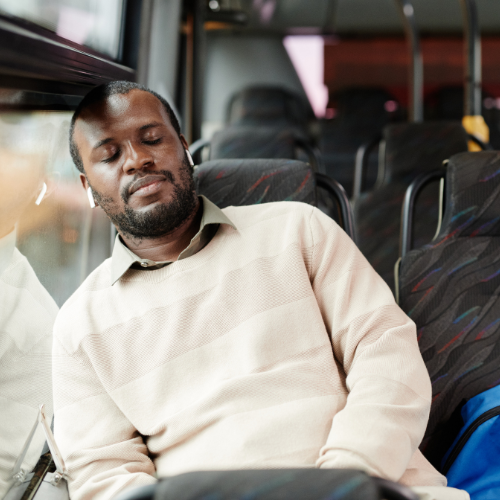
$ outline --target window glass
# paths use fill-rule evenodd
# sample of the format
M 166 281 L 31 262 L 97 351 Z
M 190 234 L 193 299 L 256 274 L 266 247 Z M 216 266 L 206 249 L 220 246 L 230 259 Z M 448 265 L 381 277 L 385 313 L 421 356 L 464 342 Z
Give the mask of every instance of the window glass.
M 68 135 L 71 112 L 1 112 L 0 117 L 0 185 L 2 189 L 0 200 L 0 500 L 11 487 L 21 487 L 24 472 L 29 473 L 38 462 L 45 440 L 42 427 L 38 425 L 31 439 L 28 438 L 38 419 L 39 405 L 44 404 L 49 423 L 53 413 L 52 404 L 51 370 L 52 328 L 58 309 L 93 269 L 109 256 L 111 241 L 110 223 L 100 208 L 91 210 L 77 171 L 69 156 Z M 24 453 L 25 443 L 30 444 Z
M 92 48 L 114 59 L 118 59 L 122 16 L 123 0 L 10 0 L 0 0 L 0 12 L 18 17 L 33 22 L 51 30 L 59 35 L 72 41 Z

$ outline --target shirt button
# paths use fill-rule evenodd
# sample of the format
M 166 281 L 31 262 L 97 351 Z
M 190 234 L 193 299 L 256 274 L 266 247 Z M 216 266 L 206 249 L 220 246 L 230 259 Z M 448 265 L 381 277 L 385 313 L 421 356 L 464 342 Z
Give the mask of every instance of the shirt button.
M 148 267 L 148 263 L 146 262 L 142 262 L 139 264 L 143 267 Z

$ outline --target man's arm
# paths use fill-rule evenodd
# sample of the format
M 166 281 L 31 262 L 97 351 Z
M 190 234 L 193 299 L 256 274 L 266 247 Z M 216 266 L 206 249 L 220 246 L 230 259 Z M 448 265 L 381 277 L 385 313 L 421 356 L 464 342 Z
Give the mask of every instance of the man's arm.
M 69 492 L 72 500 L 108 500 L 126 488 L 154 483 L 156 480 L 153 476 L 155 469 L 142 438 L 134 427 L 117 406 L 103 387 L 85 354 L 81 350 L 71 355 L 67 353 L 57 334 L 56 328 L 53 347 L 53 372 L 55 415 L 55 438 L 65 461 L 69 474 Z
M 431 400 L 430 380 L 417 344 L 415 325 L 396 304 L 389 288 L 369 264 L 349 237 L 325 215 L 315 209 L 311 217 L 313 248 L 311 271 L 312 286 L 327 328 L 331 336 L 334 356 L 345 372 L 348 395 L 346 407 L 334 416 L 327 442 L 321 450 L 317 465 L 324 468 L 361 468 L 372 474 L 396 481 L 401 478 L 422 438 L 427 424 Z

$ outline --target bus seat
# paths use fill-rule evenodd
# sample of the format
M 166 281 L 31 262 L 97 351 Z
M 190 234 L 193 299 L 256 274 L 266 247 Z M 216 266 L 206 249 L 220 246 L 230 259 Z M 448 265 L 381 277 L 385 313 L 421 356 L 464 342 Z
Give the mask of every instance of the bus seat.
M 200 142 L 200 148 L 209 147 L 209 160 L 236 158 L 275 158 L 298 159 L 308 161 L 314 170 L 319 171 L 323 170 L 319 151 L 311 145 L 305 136 L 295 129 L 289 127 L 285 128 L 263 126 L 233 125 L 215 133 L 209 142 Z M 192 149 L 191 152 L 195 161 L 199 158 L 199 150 Z
M 416 324 L 418 342 L 432 382 L 432 402 L 429 423 L 420 449 L 438 470 L 442 470 L 442 460 L 463 425 L 461 414 L 464 404 L 485 391 L 500 386 L 500 153 L 492 151 L 457 154 L 450 159 L 446 170 L 445 207 L 440 231 L 431 242 L 402 256 L 398 276 L 400 306 Z
M 385 161 L 381 168 L 377 183 L 373 190 L 361 194 L 353 200 L 355 223 L 357 231 L 358 246 L 375 269 L 393 290 L 394 284 L 393 269 L 399 254 L 399 239 L 401 208 L 406 190 L 414 178 L 421 173 L 439 168 L 444 160 L 457 153 L 467 151 L 467 134 L 459 122 L 431 122 L 429 123 L 402 123 L 389 125 L 383 129 L 383 138 L 385 142 Z M 418 245 L 431 241 L 437 227 L 438 215 L 438 196 L 428 187 L 422 194 L 419 205 L 420 211 L 416 218 L 415 238 Z
M 319 148 L 324 159 L 326 173 L 341 182 L 349 195 L 352 191 L 353 171 L 356 152 L 361 145 L 371 140 L 375 135 L 380 134 L 384 126 L 388 124 L 396 117 L 399 106 L 394 97 L 385 90 L 377 88 L 348 88 L 333 94 L 327 107 L 335 110 L 334 118 L 322 121 Z M 368 176 L 371 185 L 375 180 L 377 161 L 377 154 L 372 154 Z M 395 110 L 390 112 L 387 108 Z
M 164 500 L 168 499 L 185 500 L 205 499 L 230 500 L 238 499 L 269 500 L 289 499 L 302 500 L 336 499 L 349 500 L 418 500 L 418 495 L 405 486 L 383 479 L 369 476 L 361 471 L 349 469 L 332 469 L 297 468 L 293 469 L 263 469 L 204 471 L 193 471 L 162 479 L 156 484 L 131 489 L 120 494 L 115 500 Z
M 198 193 L 204 195 L 219 207 L 247 205 L 279 201 L 298 201 L 318 206 L 318 191 L 324 192 L 336 205 L 338 215 L 334 217 L 350 237 L 354 238 L 354 230 L 352 220 L 352 214 L 347 196 L 341 185 L 324 175 L 313 171 L 310 165 L 297 160 L 275 159 L 222 159 L 203 163 L 195 168 L 194 177 Z
M 235 93 L 231 98 L 228 104 L 226 114 L 226 122 L 230 125 L 262 125 L 282 127 L 296 127 L 305 131 L 309 123 L 316 119 L 309 103 L 297 93 L 278 86 L 252 86 Z

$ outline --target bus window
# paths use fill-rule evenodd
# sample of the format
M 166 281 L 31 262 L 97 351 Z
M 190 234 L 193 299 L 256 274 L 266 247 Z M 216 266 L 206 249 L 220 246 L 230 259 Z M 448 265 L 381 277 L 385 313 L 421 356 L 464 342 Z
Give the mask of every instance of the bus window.
M 49 2 L 42 0 L 38 0 L 27 2 L 21 2 L 14 0 L 0 0 L 0 12 L 33 22 L 54 32 L 58 35 L 71 41 L 91 48 L 114 59 L 118 59 L 119 53 L 123 0 L 107 0 L 103 2 L 90 2 L 82 0 L 67 2 L 60 0 L 53 0 Z

